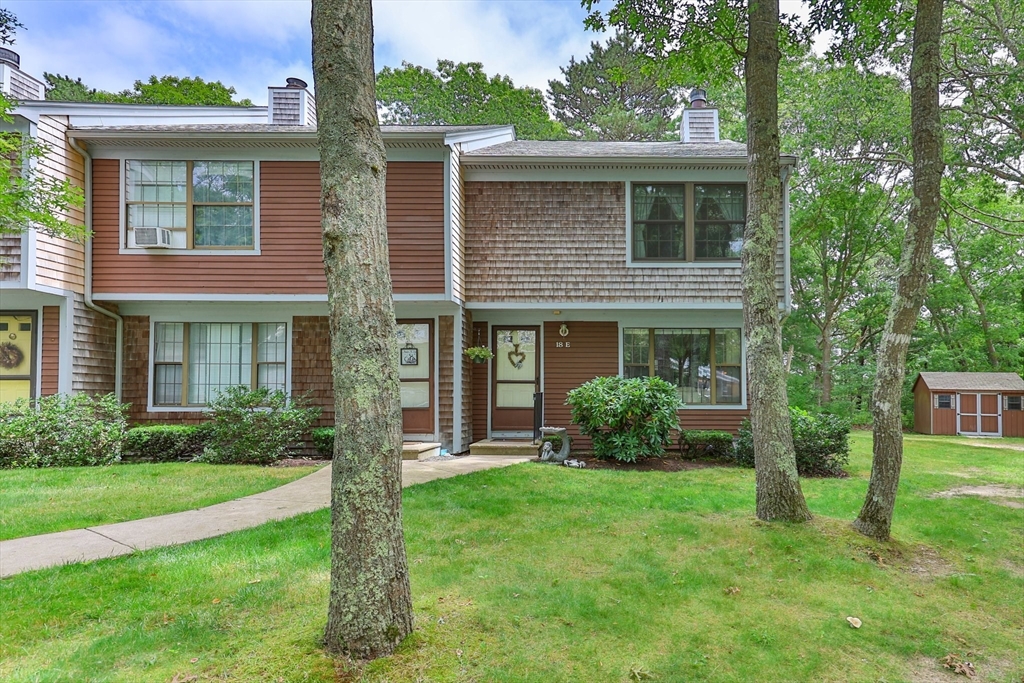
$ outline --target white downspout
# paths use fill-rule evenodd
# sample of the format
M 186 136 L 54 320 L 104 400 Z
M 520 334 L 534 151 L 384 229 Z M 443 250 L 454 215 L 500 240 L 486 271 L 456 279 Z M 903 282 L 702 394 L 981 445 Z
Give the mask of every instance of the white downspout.
M 92 156 L 72 137 L 68 137 L 69 146 L 83 157 L 85 172 L 85 226 L 88 232 L 85 248 L 85 270 L 84 303 L 86 307 L 101 314 L 114 319 L 116 323 L 115 344 L 115 396 L 119 402 L 122 396 L 122 374 L 123 318 L 116 313 L 95 304 L 92 299 L 92 250 L 93 246 L 92 229 Z M 74 332 L 72 328 L 72 341 Z

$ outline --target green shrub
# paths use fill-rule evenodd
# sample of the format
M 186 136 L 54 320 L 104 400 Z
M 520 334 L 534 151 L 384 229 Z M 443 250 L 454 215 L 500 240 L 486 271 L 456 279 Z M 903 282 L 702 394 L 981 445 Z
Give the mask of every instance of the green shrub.
M 707 457 L 712 458 L 731 457 L 733 448 L 733 436 L 730 432 L 711 430 L 687 430 L 680 433 L 680 444 L 685 450 L 688 457 Z
M 581 433 L 591 437 L 596 455 L 602 458 L 613 458 L 628 462 L 647 457 L 662 457 L 670 440 L 670 431 L 678 428 L 678 410 L 681 405 L 675 386 L 657 377 L 625 378 L 614 376 L 596 378 L 569 392 L 566 403 L 571 407 L 572 422 L 578 425 Z
M 264 389 L 251 390 L 245 387 L 237 386 L 227 388 L 208 404 L 211 410 L 210 439 L 203 453 L 197 460 L 210 463 L 237 464 L 269 464 L 286 456 L 288 447 L 300 442 L 320 413 L 320 408 L 304 406 L 299 400 L 290 402 L 284 391 Z
M 845 477 L 846 473 L 843 469 L 849 462 L 849 439 L 850 424 L 845 420 L 833 415 L 823 414 L 815 416 L 801 409 L 791 407 L 790 412 L 797 467 L 800 476 Z M 740 428 L 734 452 L 734 456 L 738 464 L 748 467 L 754 467 L 753 439 L 749 420 L 744 420 Z
M 328 458 L 333 458 L 335 432 L 335 428 L 331 427 L 321 427 L 312 429 L 312 442 L 317 452 L 322 456 Z
M 84 394 L 67 395 L 61 394 L 30 401 L 22 399 L 12 403 L 0 404 L 0 468 L 87 466 L 114 464 L 120 460 L 127 426 L 125 416 L 127 405 L 119 403 L 113 395 L 94 397 Z
M 154 425 L 131 428 L 127 433 L 122 457 L 126 460 L 148 460 L 154 462 L 169 462 L 191 460 L 202 453 L 210 440 L 212 430 L 208 422 L 198 425 Z

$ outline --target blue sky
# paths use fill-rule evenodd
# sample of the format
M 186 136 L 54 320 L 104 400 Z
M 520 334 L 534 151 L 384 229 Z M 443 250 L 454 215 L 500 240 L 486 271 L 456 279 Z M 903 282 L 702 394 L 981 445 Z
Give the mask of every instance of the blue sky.
M 27 29 L 19 31 L 14 49 L 22 55 L 22 70 L 41 78 L 44 71 L 81 77 L 89 86 L 117 91 L 151 75 L 197 76 L 231 85 L 256 104 L 266 104 L 266 86 L 284 83 L 284 78 L 295 75 L 313 84 L 310 63 L 310 8 L 308 0 L 139 0 L 124 2 L 112 0 L 0 0 L 0 5 L 14 12 Z M 576 0 L 374 0 L 376 67 L 401 65 L 402 60 L 434 68 L 438 59 L 483 62 L 486 72 L 508 74 L 518 84 L 546 89 L 547 80 L 559 77 L 559 66 L 567 64 L 570 56 L 584 57 L 590 42 L 600 37 L 583 29 L 584 12 Z

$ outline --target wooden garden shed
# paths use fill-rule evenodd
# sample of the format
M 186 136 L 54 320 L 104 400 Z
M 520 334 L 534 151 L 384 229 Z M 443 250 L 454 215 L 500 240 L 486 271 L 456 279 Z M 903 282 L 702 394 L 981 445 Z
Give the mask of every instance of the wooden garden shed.
M 925 434 L 951 435 L 1024 437 L 1024 380 L 1017 373 L 975 372 L 921 372 L 913 385 L 914 403 L 914 431 Z

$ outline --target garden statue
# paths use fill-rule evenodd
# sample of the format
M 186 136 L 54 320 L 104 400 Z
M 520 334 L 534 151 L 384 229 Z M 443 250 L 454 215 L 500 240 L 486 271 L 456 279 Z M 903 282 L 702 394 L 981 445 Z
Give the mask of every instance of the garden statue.
M 549 461 L 561 464 L 565 461 L 569 454 L 570 446 L 570 441 L 566 428 L 545 427 L 541 427 L 539 431 L 546 436 L 558 436 L 561 440 L 561 449 L 556 453 L 549 441 L 545 441 L 542 447 L 540 456 L 540 460 L 545 462 Z

